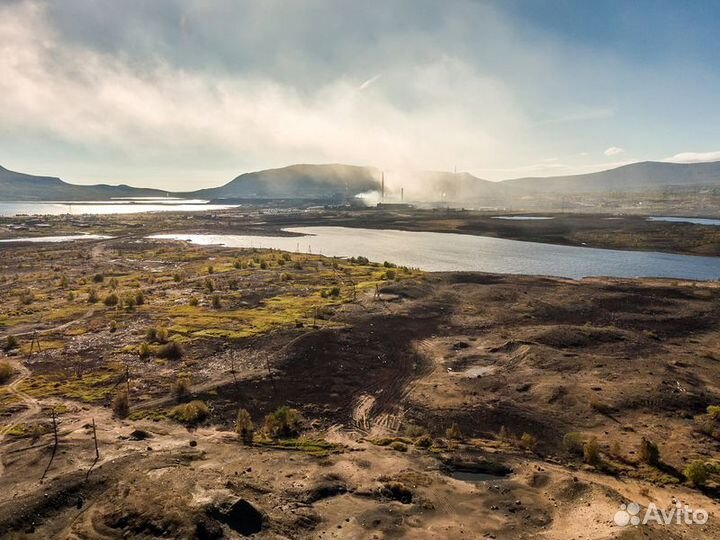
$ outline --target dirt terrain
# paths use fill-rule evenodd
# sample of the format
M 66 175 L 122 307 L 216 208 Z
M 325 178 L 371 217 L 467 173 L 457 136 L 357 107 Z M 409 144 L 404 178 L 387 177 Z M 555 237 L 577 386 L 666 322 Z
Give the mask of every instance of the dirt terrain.
M 0 389 L 0 533 L 3 538 L 127 538 L 408 539 L 527 538 L 550 539 L 715 539 L 720 533 L 716 458 L 720 436 L 713 407 L 720 404 L 720 284 L 708 282 L 600 279 L 571 280 L 469 273 L 428 274 L 386 265 L 266 251 L 203 247 L 127 238 L 56 245 L 2 246 L 0 337 L 16 336 L 17 343 L 1 354 L 16 372 Z M 612 518 L 629 502 L 671 510 L 677 502 L 709 512 L 706 524 L 618 526 Z M 299 410 L 303 422 L 296 435 L 278 437 L 262 432 L 263 418 L 283 405 Z M 258 430 L 250 443 L 233 430 L 239 408 L 247 409 Z M 193 399 L 207 403 L 207 416 L 187 423 L 173 411 Z M 708 478 L 693 484 L 685 473 L 688 464 L 698 459 L 707 464 Z M 131 410 L 119 415 L 112 400 L 127 389 Z M 658 446 L 657 460 L 644 458 L 642 438 Z M 186 395 L 170 390 L 182 377 L 190 384 Z M 167 343 L 178 343 L 181 356 L 165 355 Z M 58 446 L 54 451 L 53 415 L 57 423 Z M 114 293 L 119 303 L 105 302 Z

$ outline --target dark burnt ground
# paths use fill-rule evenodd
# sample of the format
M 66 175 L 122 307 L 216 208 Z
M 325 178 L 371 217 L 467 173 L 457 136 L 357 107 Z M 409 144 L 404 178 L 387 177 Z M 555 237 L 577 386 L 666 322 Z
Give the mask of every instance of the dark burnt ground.
M 350 420 L 354 402 L 362 394 L 376 395 L 376 402 L 372 414 L 378 414 L 390 409 L 400 401 L 403 391 L 409 382 L 426 374 L 429 367 L 427 362 L 413 350 L 412 342 L 435 332 L 440 319 L 440 312 L 428 312 L 419 307 L 412 313 L 399 315 L 367 314 L 353 317 L 348 327 L 324 329 L 297 337 L 272 363 L 274 374 L 272 378 L 241 381 L 217 389 L 218 394 L 213 399 L 216 415 L 228 424 L 233 421 L 239 407 L 245 407 L 258 421 L 265 414 L 282 405 L 289 405 L 301 409 L 308 418 L 326 423 L 346 423 Z

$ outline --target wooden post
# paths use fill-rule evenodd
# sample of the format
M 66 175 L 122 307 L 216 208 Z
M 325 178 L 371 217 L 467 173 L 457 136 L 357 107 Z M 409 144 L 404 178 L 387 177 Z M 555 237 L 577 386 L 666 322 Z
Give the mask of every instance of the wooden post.
M 235 366 L 234 359 L 235 361 L 234 354 L 231 354 L 231 372 L 233 376 L 235 386 L 237 386 L 237 380 Z
M 59 443 L 58 438 L 57 422 L 56 417 L 55 410 L 56 409 L 52 408 L 51 411 L 54 435 L 54 446 L 56 449 Z
M 130 393 L 130 375 L 129 364 L 126 364 L 126 388 L 129 399 Z
M 96 459 L 99 459 L 99 450 L 97 437 L 96 430 L 96 426 L 95 421 L 93 416 L 92 421 L 92 425 L 94 442 L 96 455 Z
M 91 472 L 99 460 L 100 455 L 99 453 L 99 449 L 96 430 L 96 426 L 95 421 L 93 416 L 92 421 L 92 428 L 95 450 L 95 458 L 93 462 L 88 470 L 86 474 L 86 480 L 88 479 Z
M 273 390 L 273 397 L 277 396 L 277 392 L 273 375 L 270 366 L 268 358 L 266 356 L 266 367 L 271 383 Z

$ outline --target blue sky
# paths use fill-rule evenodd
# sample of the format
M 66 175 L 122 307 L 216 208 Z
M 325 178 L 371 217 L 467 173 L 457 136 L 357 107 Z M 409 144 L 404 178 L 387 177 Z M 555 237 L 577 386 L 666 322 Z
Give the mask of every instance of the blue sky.
M 373 165 L 396 171 L 460 169 L 488 179 L 587 172 L 642 160 L 700 161 L 720 159 L 719 110 L 720 2 L 511 0 L 501 2 L 420 0 L 353 1 L 347 0 L 123 0 L 76 0 L 50 1 L 0 0 L 0 164 L 12 169 L 60 176 L 75 183 L 116 182 L 180 189 L 218 185 L 245 171 L 299 163 L 338 162 Z

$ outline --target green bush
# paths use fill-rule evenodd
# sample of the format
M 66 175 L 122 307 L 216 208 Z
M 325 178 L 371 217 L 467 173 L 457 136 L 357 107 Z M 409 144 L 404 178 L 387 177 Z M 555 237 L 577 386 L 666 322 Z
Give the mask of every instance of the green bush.
M 87 301 L 92 304 L 97 303 L 99 299 L 98 296 L 97 291 L 94 289 L 90 289 L 89 288 Z
M 601 463 L 600 453 L 599 450 L 599 446 L 597 442 L 597 438 L 593 437 L 584 444 L 583 449 L 583 456 L 586 463 L 596 467 Z
M 244 409 L 240 409 L 237 415 L 235 425 L 235 431 L 239 434 L 241 439 L 247 444 L 252 444 L 255 427 L 248 411 Z
M 710 418 L 715 421 L 719 419 L 720 417 L 720 406 L 716 405 L 711 405 L 707 407 L 707 413 Z
M 220 309 L 222 306 L 221 299 L 219 295 L 215 293 L 212 297 L 211 302 L 213 308 L 216 309 Z
M 181 345 L 174 341 L 170 341 L 164 345 L 159 348 L 156 354 L 157 357 L 165 359 L 176 360 L 181 359 L 184 353 Z
M 582 456 L 584 452 L 584 438 L 582 434 L 577 432 L 568 432 L 563 438 L 563 445 L 566 451 L 571 454 L 575 455 Z
M 390 448 L 391 448 L 396 451 L 403 452 L 407 452 L 407 445 L 399 441 L 395 441 L 390 444 Z
M 13 350 L 19 346 L 19 343 L 17 337 L 13 335 L 9 335 L 6 337 L 6 341 L 5 350 L 8 351 Z
M 129 397 L 127 392 L 124 388 L 118 392 L 113 400 L 112 409 L 116 417 L 121 418 L 127 418 L 129 414 Z
M 110 294 L 106 296 L 103 302 L 107 307 L 115 306 L 119 303 L 119 299 L 116 293 L 110 293 Z
M 209 415 L 209 408 L 203 401 L 195 400 L 188 403 L 176 406 L 170 411 L 169 416 L 178 421 L 187 424 L 196 424 L 205 420 Z
M 179 376 L 173 385 L 172 390 L 173 395 L 177 401 L 183 401 L 187 399 L 191 394 L 191 379 L 187 376 Z
M 11 364 L 7 362 L 0 362 L 0 384 L 3 384 L 7 382 L 11 379 L 15 372 Z
M 695 460 L 686 466 L 683 472 L 684 476 L 694 485 L 699 487 L 705 485 L 710 475 L 711 469 L 703 460 Z
M 285 406 L 281 406 L 274 412 L 266 416 L 263 429 L 270 437 L 290 437 L 298 435 L 302 426 L 302 416 L 298 410 Z

